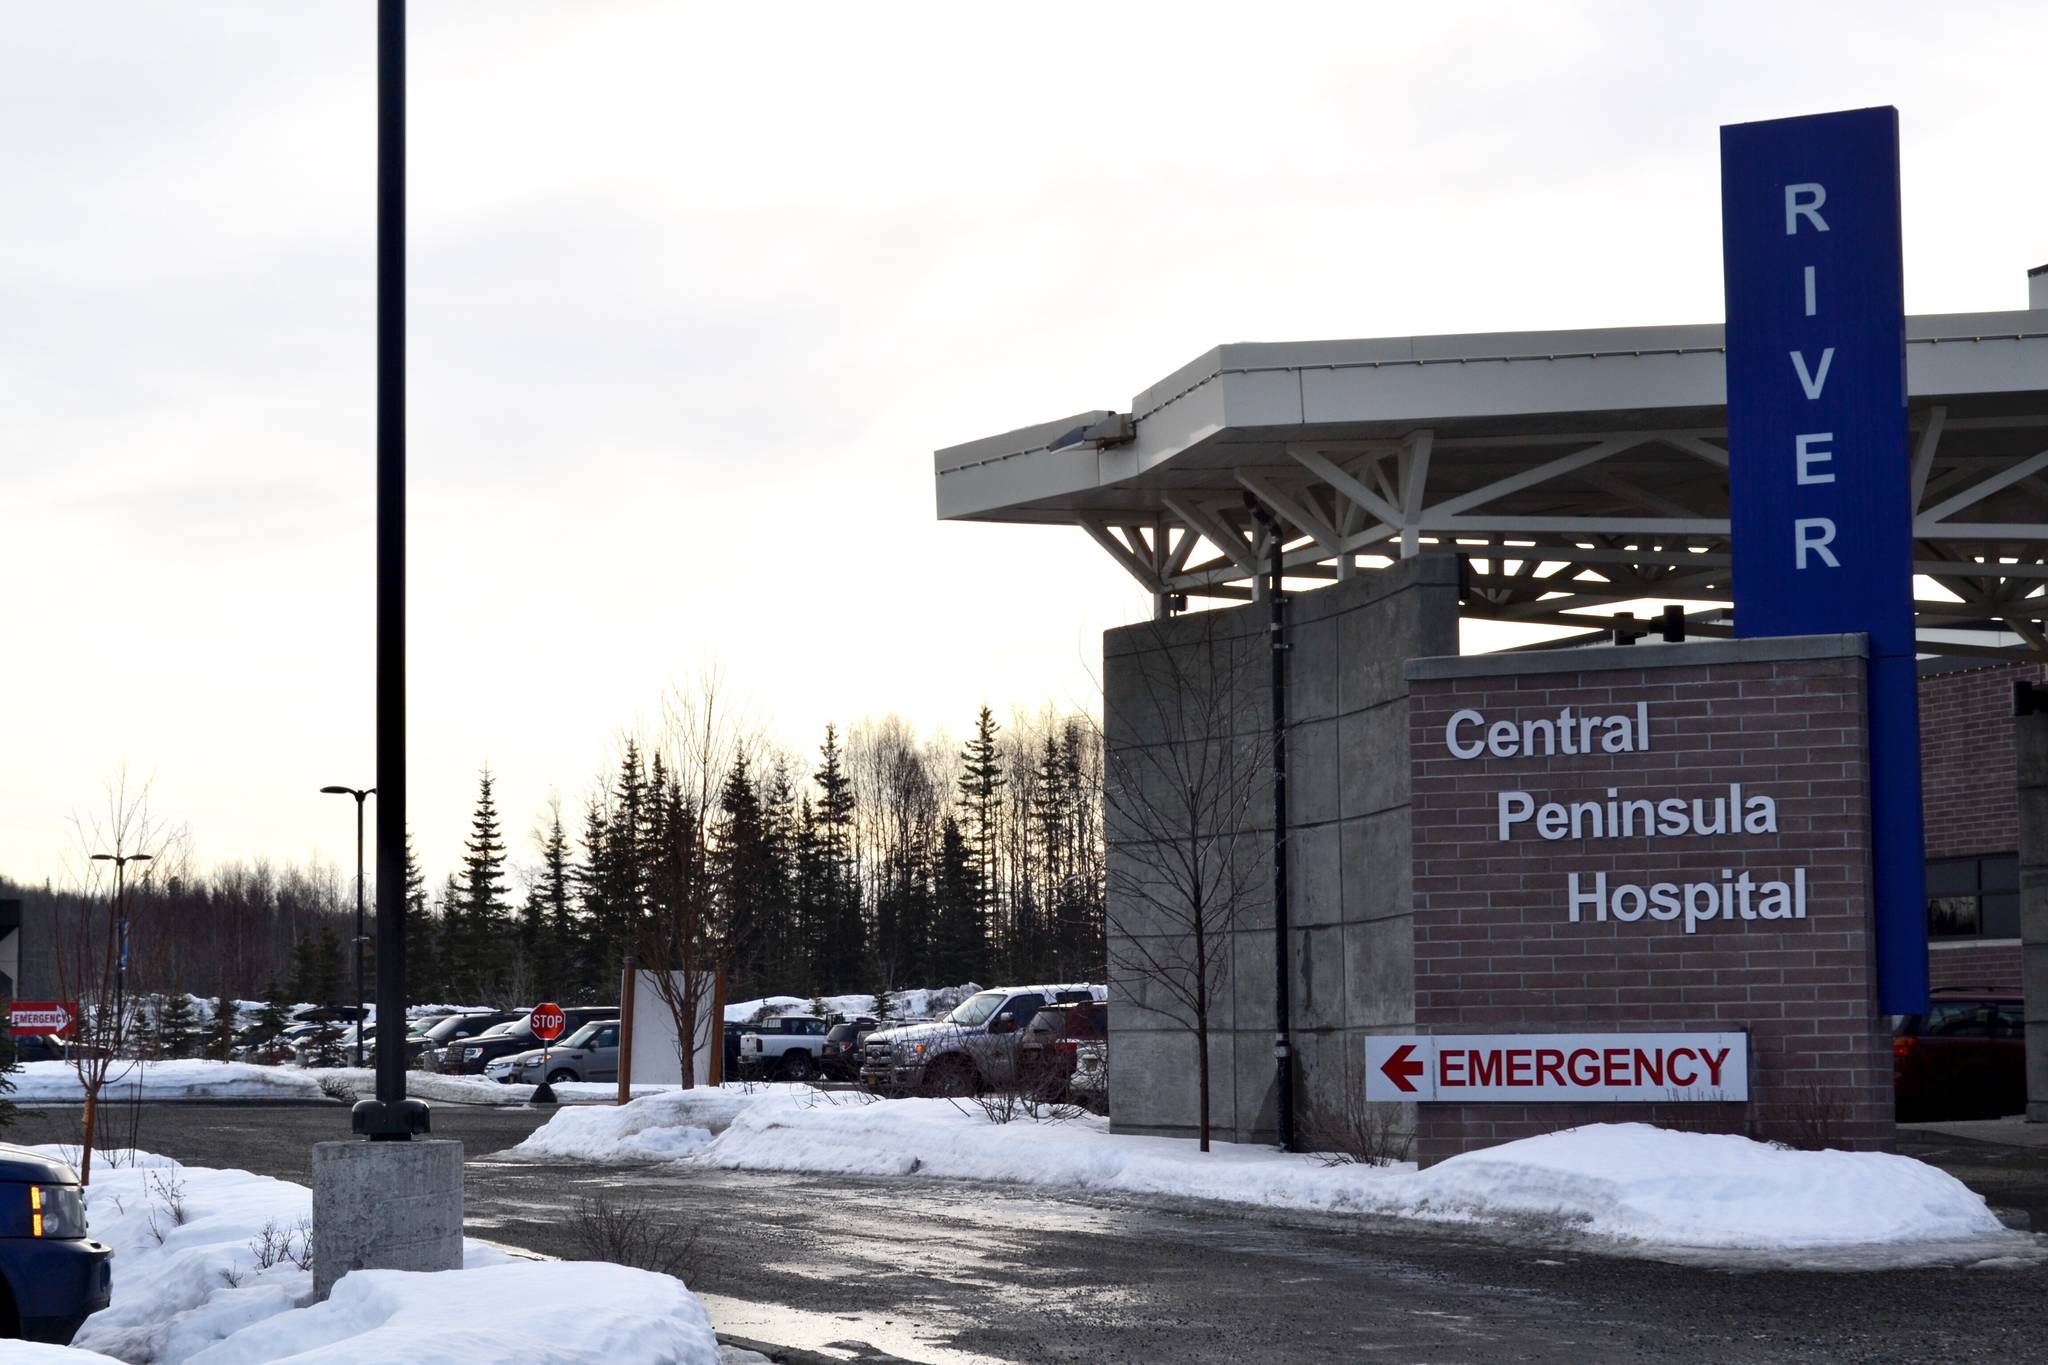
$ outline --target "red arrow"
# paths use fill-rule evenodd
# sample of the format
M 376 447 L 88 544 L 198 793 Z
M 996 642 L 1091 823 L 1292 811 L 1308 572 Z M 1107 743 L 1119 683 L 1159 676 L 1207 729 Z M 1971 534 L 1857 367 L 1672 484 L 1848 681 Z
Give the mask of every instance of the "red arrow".
M 1422 1062 L 1409 1060 L 1415 1049 L 1415 1045 L 1403 1043 L 1382 1064 L 1381 1071 L 1404 1093 L 1415 1093 L 1416 1087 L 1411 1082 L 1411 1078 L 1422 1076 L 1427 1069 Z

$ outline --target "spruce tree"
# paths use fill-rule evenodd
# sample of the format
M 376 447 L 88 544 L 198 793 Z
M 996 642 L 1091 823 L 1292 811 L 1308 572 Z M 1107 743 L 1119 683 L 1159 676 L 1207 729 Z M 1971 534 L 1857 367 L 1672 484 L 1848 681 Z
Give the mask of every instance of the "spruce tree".
M 310 999 L 321 1005 L 338 1006 L 346 1000 L 349 989 L 345 984 L 344 958 L 342 944 L 331 918 L 323 923 L 319 938 L 314 942 L 311 954 L 311 972 L 309 981 L 312 991 Z
M 487 765 L 480 774 L 478 803 L 473 814 L 471 832 L 464 846 L 462 897 L 463 940 L 460 958 L 478 998 L 492 999 L 501 993 L 508 962 L 508 910 L 505 894 L 506 847 L 501 841 L 490 770 Z
M 412 1003 L 444 1003 L 448 996 L 440 922 L 433 911 L 409 832 L 405 848 L 405 889 L 406 911 L 405 941 L 407 989 Z
M 555 993 L 567 994 L 574 985 L 574 973 L 569 964 L 567 949 L 575 937 L 571 900 L 572 880 L 571 853 L 557 802 L 551 804 L 550 822 L 541 842 L 542 865 L 539 876 L 529 900 L 537 906 L 537 921 L 532 932 L 528 951 L 534 955 L 535 979 Z
M 986 945 L 980 908 L 982 904 L 978 868 L 958 821 L 949 813 L 943 821 L 934 891 L 934 928 L 929 971 L 934 985 L 954 985 L 985 980 Z
M 235 1044 L 237 1033 L 237 1012 L 235 1003 L 225 988 L 215 1003 L 214 1012 L 204 1044 L 204 1055 L 215 1060 L 224 1060 L 228 1058 Z
M 999 935 L 999 927 L 995 922 L 997 852 L 1001 829 L 1002 789 L 1008 784 L 996 738 L 998 728 L 986 704 L 979 709 L 974 736 L 964 747 L 961 757 L 963 768 L 957 785 L 966 816 L 965 831 L 976 869 L 976 913 L 984 958 Z
M 283 1033 L 290 1025 L 291 1000 L 285 989 L 273 982 L 266 985 L 262 1005 L 257 1014 L 255 1024 L 258 1034 L 258 1041 L 267 1044 Z
M 181 1058 L 189 1055 L 196 1018 L 189 997 L 182 991 L 173 991 L 159 1002 L 154 1015 L 152 1040 L 156 1054 L 163 1058 Z
M 777 890 L 775 869 L 761 806 L 745 753 L 737 755 L 720 788 L 718 820 L 713 828 L 711 866 L 718 921 L 736 974 L 735 988 L 744 996 L 759 988 L 765 995 L 772 986 L 759 955 L 765 922 L 773 911 Z
M 571 873 L 577 899 L 581 931 L 567 952 L 573 963 L 573 986 L 569 996 L 578 1002 L 595 1000 L 601 964 L 616 965 L 615 917 L 609 895 L 609 852 L 610 842 L 608 812 L 600 795 L 594 793 L 586 802 L 582 841 L 583 856 Z
M 865 971 L 858 889 L 852 861 L 853 791 L 842 762 L 834 725 L 827 724 L 825 743 L 821 747 L 821 764 L 813 779 L 821 791 L 817 814 L 822 882 L 822 916 L 825 931 L 823 980 L 821 984 L 837 992 L 852 988 Z

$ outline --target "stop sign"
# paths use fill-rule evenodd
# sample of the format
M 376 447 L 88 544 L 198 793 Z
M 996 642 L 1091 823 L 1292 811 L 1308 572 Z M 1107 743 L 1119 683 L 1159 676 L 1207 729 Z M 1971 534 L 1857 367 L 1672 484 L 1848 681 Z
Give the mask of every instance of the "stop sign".
M 559 1006 L 550 1002 L 543 1002 L 532 1010 L 529 1020 L 533 1033 L 544 1042 L 550 1042 L 560 1036 L 565 1024 L 565 1017 Z

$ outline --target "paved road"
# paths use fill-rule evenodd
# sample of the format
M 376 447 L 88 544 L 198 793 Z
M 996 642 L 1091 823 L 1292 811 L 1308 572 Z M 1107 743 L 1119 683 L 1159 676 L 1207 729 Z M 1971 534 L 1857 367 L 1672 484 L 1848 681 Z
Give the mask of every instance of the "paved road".
M 538 1121 L 523 1111 L 436 1108 L 437 1135 L 460 1137 L 468 1147 L 467 1208 L 473 1236 L 561 1254 L 577 1200 L 594 1193 L 645 1200 L 675 1226 L 699 1231 L 690 1279 L 723 1331 L 866 1361 L 1029 1362 L 1033 1365 L 1397 1361 L 1571 1362 L 1600 1361 L 2022 1361 L 2044 1357 L 2038 1305 L 2048 1300 L 2048 1265 L 1819 1271 L 1753 1262 L 1735 1266 L 1615 1259 L 1533 1228 L 1512 1241 L 1372 1220 L 1238 1212 L 1133 1199 L 1066 1197 L 1007 1187 L 644 1168 L 627 1171 L 527 1165 L 496 1158 Z M 142 1111 L 140 1145 L 201 1164 L 236 1165 L 306 1181 L 309 1143 L 345 1132 L 345 1111 L 322 1107 L 155 1105 Z M 1992 1189 L 1995 1201 L 2038 1210 L 2048 1228 L 2048 1152 L 2000 1148 L 1942 1135 L 1910 1134 L 1905 1144 Z M 40 1141 L 38 1115 L 10 1137 Z

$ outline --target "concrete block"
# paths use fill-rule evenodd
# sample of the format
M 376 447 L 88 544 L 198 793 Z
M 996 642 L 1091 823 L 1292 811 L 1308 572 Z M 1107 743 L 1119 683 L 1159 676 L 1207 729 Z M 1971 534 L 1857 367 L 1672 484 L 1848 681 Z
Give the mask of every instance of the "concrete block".
M 316 1299 L 324 1300 L 338 1278 L 355 1269 L 452 1270 L 461 1267 L 463 1252 L 463 1153 L 460 1141 L 417 1139 L 407 1142 L 333 1141 L 313 1145 L 314 1286 Z
M 1343 929 L 1336 925 L 1295 929 L 1291 934 L 1294 972 L 1290 1007 L 1292 1027 L 1299 1029 L 1338 1029 L 1348 1022 L 1347 959 Z
M 1348 1023 L 1358 1027 L 1382 1029 L 1415 1023 L 1413 922 L 1409 916 L 1343 925 L 1349 1004 Z
M 1232 1131 L 1221 1134 L 1239 1142 L 1272 1142 L 1277 1134 L 1277 1070 L 1270 1033 L 1240 1033 L 1235 1036 L 1226 1074 L 1234 1099 Z
M 1331 620 L 1296 621 L 1290 624 L 1287 660 L 1288 711 L 1290 722 L 1305 722 L 1334 718 L 1338 711 L 1341 662 L 1338 624 Z
M 1289 888 L 1289 922 L 1295 926 L 1330 925 L 1345 919 L 1344 888 L 1340 854 L 1341 826 L 1334 824 L 1296 828 L 1289 836 L 1288 856 Z
M 1408 748 L 1408 708 L 1405 701 L 1397 701 L 1342 716 L 1338 722 L 1341 750 L 1340 799 L 1342 816 L 1350 818 L 1407 806 L 1410 792 L 1410 758 Z
M 1258 1030 L 1268 1034 L 1274 1029 L 1276 983 L 1272 929 L 1233 933 L 1231 944 L 1231 990 L 1226 999 L 1230 1002 L 1231 1018 L 1235 1028 Z
M 1340 825 L 1339 838 L 1342 860 L 1343 921 L 1365 921 L 1412 914 L 1412 869 L 1409 812 L 1404 808 L 1346 820 Z
M 1339 815 L 1339 760 L 1338 723 L 1333 720 L 1306 722 L 1290 729 L 1287 740 L 1289 825 L 1313 824 L 1335 820 Z

